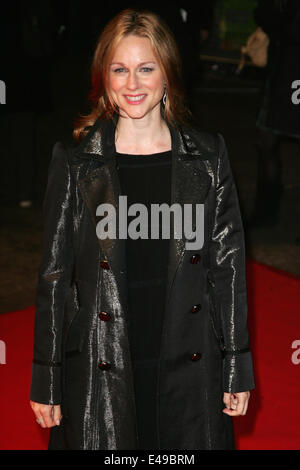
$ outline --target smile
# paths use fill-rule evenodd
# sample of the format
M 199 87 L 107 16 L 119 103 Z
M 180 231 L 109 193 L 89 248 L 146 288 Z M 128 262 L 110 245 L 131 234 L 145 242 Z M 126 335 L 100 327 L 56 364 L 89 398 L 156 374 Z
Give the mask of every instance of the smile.
M 146 94 L 143 94 L 134 96 L 130 95 L 124 95 L 126 100 L 129 104 L 139 104 L 145 99 L 147 95 Z

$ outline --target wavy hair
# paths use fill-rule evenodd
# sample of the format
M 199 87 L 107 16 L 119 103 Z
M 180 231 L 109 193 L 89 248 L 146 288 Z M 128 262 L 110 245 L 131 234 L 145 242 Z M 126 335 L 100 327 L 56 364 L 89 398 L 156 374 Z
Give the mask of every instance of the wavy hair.
M 91 104 L 91 112 L 86 115 L 79 114 L 74 125 L 73 136 L 76 141 L 81 140 L 99 117 L 104 120 L 113 119 L 114 113 L 120 113 L 109 92 L 108 78 L 110 63 L 117 46 L 123 37 L 130 35 L 149 38 L 152 48 L 163 74 L 166 85 L 167 96 L 165 105 L 161 104 L 162 117 L 172 125 L 176 123 L 187 126 L 192 116 L 186 104 L 184 88 L 182 78 L 182 63 L 178 47 L 172 32 L 162 19 L 155 13 L 146 10 L 130 9 L 122 11 L 109 21 L 103 30 L 98 40 L 91 64 L 91 89 L 88 96 L 88 100 Z

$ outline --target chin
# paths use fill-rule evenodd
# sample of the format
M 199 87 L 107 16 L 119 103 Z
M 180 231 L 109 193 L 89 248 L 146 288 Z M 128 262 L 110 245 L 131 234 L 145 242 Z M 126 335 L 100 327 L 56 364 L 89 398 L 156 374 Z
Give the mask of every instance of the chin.
M 121 109 L 121 113 L 123 112 L 126 116 L 132 119 L 140 119 L 146 116 L 149 112 L 149 110 L 145 110 L 139 109 L 141 110 L 135 109 Z
M 140 107 L 136 106 L 136 107 L 133 106 L 129 108 L 125 107 L 124 108 L 120 108 L 121 113 L 122 113 L 127 117 L 133 119 L 141 119 L 148 115 L 150 116 L 151 114 L 154 116 L 156 109 L 155 109 L 158 105 L 160 108 L 160 101 L 158 104 L 152 107 Z

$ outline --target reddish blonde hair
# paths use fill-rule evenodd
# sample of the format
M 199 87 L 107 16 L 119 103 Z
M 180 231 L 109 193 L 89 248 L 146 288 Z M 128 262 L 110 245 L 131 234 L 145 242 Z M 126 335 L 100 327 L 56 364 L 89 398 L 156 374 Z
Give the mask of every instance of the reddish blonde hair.
M 92 108 L 88 115 L 80 115 L 75 122 L 73 134 L 75 140 L 80 141 L 88 131 L 88 127 L 92 126 L 99 116 L 104 120 L 112 119 L 115 112 L 119 114 L 118 110 L 108 92 L 108 78 L 110 62 L 118 44 L 122 38 L 131 35 L 148 38 L 150 42 L 164 76 L 167 94 L 166 103 L 162 110 L 162 115 L 172 126 L 174 122 L 187 125 L 191 114 L 185 103 L 185 96 L 182 81 L 181 69 L 182 65 L 178 47 L 171 31 L 159 16 L 150 11 L 133 9 L 127 9 L 122 11 L 108 23 L 100 35 L 93 58 L 91 68 L 91 88 L 88 98 Z

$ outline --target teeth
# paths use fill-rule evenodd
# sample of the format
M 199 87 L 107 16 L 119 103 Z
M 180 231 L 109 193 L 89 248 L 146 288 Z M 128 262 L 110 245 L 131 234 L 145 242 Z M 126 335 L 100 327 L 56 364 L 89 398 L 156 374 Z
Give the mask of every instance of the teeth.
M 126 98 L 130 101 L 139 101 L 145 97 L 147 95 L 140 95 L 135 97 L 129 96 L 126 95 Z

